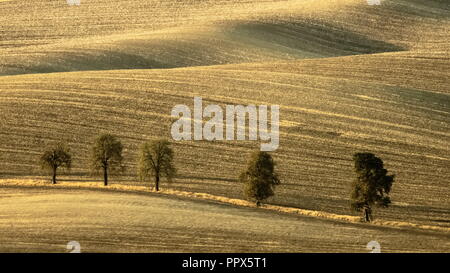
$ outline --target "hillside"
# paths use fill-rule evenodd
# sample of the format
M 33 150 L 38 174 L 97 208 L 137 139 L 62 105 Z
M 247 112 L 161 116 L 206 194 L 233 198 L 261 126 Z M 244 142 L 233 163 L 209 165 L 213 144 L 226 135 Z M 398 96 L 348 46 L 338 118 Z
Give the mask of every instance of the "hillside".
M 446 0 L 382 0 L 381 6 L 369 6 L 365 0 L 191 0 L 187 1 L 91 0 L 78 6 L 68 6 L 64 0 L 0 1 L 0 179 L 42 179 L 44 174 L 38 160 L 47 145 L 62 141 L 68 143 L 73 153 L 73 167 L 70 174 L 63 173 L 61 183 L 99 181 L 89 170 L 90 146 L 97 135 L 107 132 L 117 135 L 124 143 L 125 173 L 111 177 L 112 184 L 138 185 L 136 165 L 138 149 L 142 142 L 162 137 L 170 139 L 171 111 L 175 105 L 184 104 L 193 107 L 193 97 L 201 96 L 204 104 L 280 105 L 280 148 L 273 154 L 282 182 L 268 203 L 345 215 L 350 214 L 349 201 L 350 183 L 354 176 L 352 154 L 363 151 L 372 152 L 383 159 L 388 170 L 396 175 L 392 193 L 393 206 L 388 210 L 375 209 L 375 218 L 450 228 L 450 31 L 450 9 Z M 252 141 L 173 141 L 178 176 L 172 184 L 163 181 L 162 188 L 217 195 L 232 198 L 243 198 L 242 187 L 237 178 L 250 153 L 260 148 L 260 143 Z M 26 206 L 27 200 L 51 206 L 51 194 L 37 191 L 40 197 L 14 198 L 9 201 L 37 217 L 43 212 Z M 177 201 L 149 197 L 141 205 L 123 208 L 147 213 L 143 207 L 154 201 L 163 207 L 182 206 Z M 411 240 L 396 233 L 388 247 L 393 251 L 405 251 Z M 112 202 L 124 203 L 125 196 L 104 195 L 107 211 L 113 213 L 117 207 Z M 4 213 L 9 204 L 0 205 L 0 226 L 17 220 L 12 212 Z M 358 228 L 340 223 L 339 232 L 349 236 Z M 74 194 L 74 199 L 88 202 L 83 210 L 94 206 L 90 197 Z M 51 192 L 56 194 L 55 201 L 70 207 L 63 199 L 67 192 Z M 303 244 L 299 237 L 288 235 L 279 242 L 294 241 Z M 278 251 L 279 247 L 266 243 L 260 251 Z M 312 243 L 303 249 L 292 247 L 292 251 L 317 251 Z M 427 245 L 420 252 L 430 248 L 427 238 L 409 232 Z M 357 235 L 378 234 L 380 230 L 368 228 Z M 17 233 L 10 233 L 6 238 L 21 236 L 26 228 L 25 223 Z M 329 247 L 343 252 L 344 240 Z M 52 216 L 66 219 L 62 207 Z M 236 240 L 233 250 L 247 250 Z M 43 222 L 44 234 L 37 241 L 44 242 L 48 231 Z M 139 248 L 132 244 L 128 250 L 151 249 L 148 245 Z M 321 223 L 306 223 L 311 232 Z M 260 224 L 265 215 L 258 213 L 254 220 Z M 404 239 L 409 242 L 396 248 L 393 244 Z M 2 199 L 12 193 L 3 188 Z M 137 226 L 149 219 L 140 216 Z M 29 217 L 27 224 L 36 222 L 38 218 Z M 92 251 L 102 251 L 106 248 L 93 246 Z M 54 251 L 55 244 L 42 249 Z M 215 203 L 210 214 L 215 215 L 217 208 Z M 290 226 L 293 220 L 288 218 L 284 224 Z M 232 207 L 225 211 L 234 215 Z M 170 242 L 162 242 L 158 250 Z M 348 250 L 357 251 L 354 244 Z M 90 211 L 85 217 L 94 217 Z
M 449 171 L 449 99 L 447 78 L 438 73 L 420 73 L 422 66 L 402 61 L 397 55 L 379 55 L 323 59 L 324 68 L 305 61 L 280 64 L 242 65 L 205 68 L 201 67 L 166 70 L 133 70 L 63 73 L 1 77 L 0 107 L 3 117 L 1 124 L 0 147 L 1 173 L 15 175 L 42 174 L 36 160 L 46 144 L 59 140 L 70 143 L 75 157 L 73 173 L 85 176 L 89 174 L 88 164 L 89 146 L 96 135 L 107 131 L 116 133 L 125 143 L 129 179 L 136 179 L 136 155 L 139 145 L 145 140 L 158 137 L 170 138 L 171 108 L 178 104 L 193 105 L 193 96 L 202 96 L 205 104 L 277 104 L 281 106 L 280 148 L 274 153 L 284 182 L 273 202 L 340 213 L 348 211 L 348 185 L 353 175 L 351 157 L 357 151 L 373 151 L 384 159 L 389 170 L 398 175 L 392 198 L 402 204 L 388 211 L 386 217 L 412 218 L 418 221 L 431 221 L 441 225 L 447 225 L 449 201 L 448 192 Z M 260 147 L 256 142 L 213 142 L 174 142 L 180 178 L 170 187 L 242 197 L 242 187 L 236 183 L 237 173 L 251 151 Z M 390 63 L 389 67 L 403 69 L 393 74 L 390 69 L 381 69 L 377 66 L 356 66 L 357 62 L 376 62 L 378 58 Z M 445 65 L 445 61 L 436 58 L 428 60 L 428 65 L 437 68 Z M 418 89 L 423 82 L 429 82 L 429 90 Z M 354 67 L 346 72 L 342 67 Z M 354 77 L 355 68 L 360 77 Z
M 48 0 L 36 2 L 14 0 L 0 3 L 0 25 L 4 26 L 0 34 L 0 75 L 11 74 L 61 72 L 66 71 L 147 68 L 166 68 L 220 64 L 276 61 L 385 52 L 422 48 L 448 47 L 449 6 L 443 1 L 383 1 L 383 6 L 370 6 L 363 0 L 332 0 L 220 1 L 152 1 L 124 0 L 114 1 L 92 0 L 79 6 L 69 6 L 62 0 Z
M 449 250 L 450 246 L 439 234 L 418 233 L 411 230 L 397 230 L 392 228 L 370 227 L 312 219 L 298 216 L 280 215 L 251 208 L 238 208 L 221 204 L 186 199 L 132 194 L 80 191 L 51 190 L 0 189 L 0 195 L 4 197 L 0 205 L 0 230 L 2 234 L 0 252 L 67 252 L 66 245 L 70 240 L 80 242 L 81 252 L 201 252 L 331 252 L 370 252 L 366 248 L 369 238 L 376 238 L 381 245 L 383 252 L 433 252 Z M 12 231 L 9 223 L 15 223 Z M 30 218 L 30 214 L 39 216 Z

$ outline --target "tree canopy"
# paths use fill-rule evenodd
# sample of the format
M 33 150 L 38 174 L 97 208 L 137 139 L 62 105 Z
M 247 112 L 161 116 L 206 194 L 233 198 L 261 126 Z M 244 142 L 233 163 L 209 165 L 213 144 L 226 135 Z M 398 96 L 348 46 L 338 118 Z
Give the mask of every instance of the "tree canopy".
M 122 154 L 123 146 L 121 142 L 114 136 L 110 134 L 104 134 L 97 137 L 92 147 L 92 156 L 91 158 L 92 162 L 92 166 L 94 170 L 103 170 L 104 181 L 104 185 L 107 186 L 108 184 L 108 174 L 110 170 L 117 169 L 122 170 L 123 168 L 122 162 L 123 158 Z
M 139 163 L 139 175 L 142 181 L 149 177 L 153 177 L 155 182 L 155 187 L 156 191 L 159 191 L 160 178 L 164 176 L 170 181 L 174 177 L 176 173 L 176 169 L 173 162 L 174 158 L 174 152 L 170 146 L 170 142 L 163 139 L 156 140 L 144 143 L 141 148 Z
M 56 146 L 48 148 L 42 155 L 40 159 L 42 168 L 52 170 L 52 184 L 56 184 L 56 180 L 57 170 L 60 167 L 70 169 L 72 164 L 72 158 L 69 149 L 64 145 L 59 142 Z
M 383 207 L 388 207 L 391 202 L 389 195 L 394 181 L 394 175 L 387 175 L 388 171 L 384 168 L 384 164 L 382 160 L 371 153 L 357 153 L 353 155 L 354 165 L 354 169 L 356 173 L 356 177 L 352 185 L 351 202 L 351 206 L 354 210 L 364 212 L 364 221 L 371 221 L 372 213 L 372 206 L 377 205 Z
M 280 180 L 275 170 L 275 163 L 271 155 L 267 152 L 257 151 L 251 155 L 250 159 L 245 170 L 240 175 L 239 179 L 244 185 L 244 192 L 246 196 L 250 199 L 254 200 L 259 207 L 261 201 L 266 199 L 274 195 L 274 190 L 275 186 L 280 184 Z

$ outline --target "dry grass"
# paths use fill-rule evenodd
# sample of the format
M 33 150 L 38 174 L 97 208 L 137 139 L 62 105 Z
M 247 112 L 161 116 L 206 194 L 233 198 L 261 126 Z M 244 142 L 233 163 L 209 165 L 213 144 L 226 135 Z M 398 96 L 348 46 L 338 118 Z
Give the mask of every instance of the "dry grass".
M 185 197 L 213 201 L 246 207 L 255 207 L 255 204 L 246 200 L 230 198 L 225 196 L 219 196 L 206 193 L 191 192 L 169 189 L 163 189 L 157 192 L 153 189 L 143 186 L 117 184 L 113 184 L 107 187 L 102 186 L 97 182 L 75 182 L 52 185 L 47 182 L 49 181 L 32 179 L 24 180 L 20 179 L 5 179 L 0 181 L 0 186 L 7 187 L 45 188 L 64 189 L 84 189 L 110 191 L 131 192 L 135 193 L 150 192 L 154 194 L 160 194 L 174 196 Z M 283 206 L 264 204 L 259 208 L 278 212 L 326 219 L 356 223 L 360 222 L 360 217 L 347 215 L 342 215 L 319 211 L 309 210 Z M 446 227 L 423 225 L 407 222 L 375 220 L 372 224 L 382 226 L 404 228 L 450 233 L 450 227 Z
M 0 187 L 0 193 L 2 200 L 0 204 L 0 229 L 1 235 L 0 252 L 66 252 L 67 242 L 75 240 L 80 243 L 82 252 L 228 252 L 265 252 L 368 252 L 366 246 L 369 241 L 376 240 L 380 243 L 382 252 L 447 252 L 450 246 L 447 233 L 405 228 L 348 223 L 344 221 L 326 220 L 287 213 L 275 213 L 269 210 L 230 205 L 219 202 L 180 197 L 169 194 L 161 195 L 148 192 L 126 191 L 106 189 L 83 189 L 71 187 Z
M 281 1 L 197 1 L 154 1 L 122 0 L 116 1 L 92 0 L 77 7 L 69 6 L 63 1 L 50 0 L 35 2 L 17 0 L 3 3 L 0 12 L 0 24 L 6 29 L 0 33 L 0 74 L 40 73 L 70 71 L 145 68 L 166 68 L 234 63 L 257 62 L 351 55 L 425 48 L 430 51 L 448 47 L 448 19 L 446 6 L 436 1 L 421 3 L 417 1 L 383 1 L 383 7 L 370 6 L 362 0 Z
M 345 220 L 356 219 L 356 214 L 349 216 L 349 184 L 353 176 L 351 155 L 361 151 L 374 152 L 384 160 L 387 168 L 397 175 L 392 194 L 393 205 L 389 210 L 375 210 L 376 224 L 446 229 L 450 228 L 450 171 L 450 97 L 448 8 L 443 1 L 384 1 L 382 6 L 370 6 L 360 0 L 280 1 L 182 1 L 117 1 L 93 0 L 78 7 L 69 7 L 62 1 L 31 1 L 14 0 L 0 3 L 0 74 L 29 74 L 0 77 L 0 173 L 4 178 L 43 175 L 36 161 L 46 145 L 62 140 L 68 143 L 74 154 L 72 174 L 63 176 L 64 181 L 91 180 L 88 168 L 89 148 L 95 136 L 104 132 L 116 133 L 125 144 L 126 173 L 113 179 L 114 184 L 136 186 L 136 153 L 140 144 L 149 139 L 163 137 L 170 138 L 171 110 L 177 103 L 192 106 L 193 96 L 202 96 L 205 104 L 277 104 L 281 106 L 281 147 L 274 155 L 283 182 L 270 202 L 271 208 L 288 207 L 306 214 L 320 212 L 321 217 L 340 215 Z M 242 189 L 236 178 L 250 152 L 260 147 L 258 142 L 174 142 L 179 175 L 173 184 L 162 186 L 178 192 L 195 192 L 241 201 Z M 78 71 L 69 73 L 42 74 L 43 72 Z
M 448 77 L 441 77 L 446 61 L 438 58 L 428 60 L 428 65 L 437 69 L 421 74 L 423 63 L 416 65 L 394 55 L 367 56 L 324 59 L 324 66 L 306 61 L 277 64 L 250 65 L 164 70 L 132 70 L 12 76 L 1 77 L 0 108 L 2 115 L 0 142 L 0 172 L 13 175 L 41 175 L 36 159 L 45 145 L 60 140 L 68 142 L 74 153 L 74 174 L 82 177 L 88 175 L 89 146 L 96 135 L 107 131 L 116 133 L 124 142 L 127 167 L 126 179 L 135 179 L 135 165 L 138 146 L 145 140 L 158 137 L 170 138 L 171 110 L 176 104 L 193 105 L 192 96 L 202 96 L 205 104 L 277 104 L 281 106 L 282 127 L 280 149 L 274 154 L 283 182 L 272 202 L 280 204 L 340 214 L 348 213 L 349 183 L 353 176 L 351 157 L 357 151 L 371 151 L 382 157 L 388 169 L 398 175 L 393 192 L 393 200 L 404 202 L 410 205 L 375 213 L 391 221 L 397 219 L 448 226 L 448 217 L 449 145 L 449 102 L 448 87 Z M 238 198 L 242 196 L 241 186 L 236 183 L 237 175 L 250 152 L 260 146 L 254 142 L 178 142 L 174 144 L 179 177 L 172 186 L 178 189 L 222 195 Z M 377 66 L 363 65 L 377 62 L 380 57 L 398 71 Z M 426 82 L 429 89 L 417 89 Z M 369 101 L 365 97 L 376 98 Z

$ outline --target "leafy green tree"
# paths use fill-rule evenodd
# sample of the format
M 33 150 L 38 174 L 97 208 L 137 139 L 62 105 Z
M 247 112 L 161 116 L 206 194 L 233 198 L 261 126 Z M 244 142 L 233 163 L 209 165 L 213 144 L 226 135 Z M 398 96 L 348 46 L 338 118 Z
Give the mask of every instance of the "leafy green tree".
M 274 190 L 275 186 L 280 184 L 280 180 L 277 174 L 274 169 L 276 164 L 269 153 L 260 151 L 257 151 L 251 155 L 250 159 L 245 170 L 240 174 L 239 181 L 244 183 L 244 192 L 247 197 L 252 200 L 256 201 L 256 205 L 260 206 L 260 202 L 274 195 Z
M 142 145 L 141 150 L 139 162 L 139 175 L 142 181 L 149 177 L 154 177 L 155 187 L 156 191 L 159 191 L 160 178 L 164 176 L 170 181 L 175 176 L 176 172 L 173 161 L 174 157 L 174 153 L 170 146 L 170 142 L 166 140 L 156 140 L 147 142 Z
M 71 168 L 72 160 L 71 155 L 69 149 L 65 146 L 60 143 L 55 146 L 46 150 L 40 159 L 41 165 L 43 169 L 48 169 L 52 171 L 52 184 L 56 184 L 57 169 L 61 167 L 69 169 Z
M 121 142 L 114 136 L 110 134 L 104 134 L 97 137 L 92 147 L 92 153 L 91 160 L 92 166 L 94 170 L 103 170 L 104 184 L 106 187 L 108 184 L 108 174 L 110 170 L 117 170 L 115 169 L 123 170 L 123 166 L 122 164 L 123 158 L 122 154 L 123 146 Z
M 353 155 L 354 167 L 356 174 L 356 179 L 352 182 L 351 202 L 351 206 L 355 211 L 362 212 L 364 221 L 369 222 L 372 220 L 372 209 L 373 205 L 387 208 L 391 202 L 389 195 L 394 179 L 394 175 L 387 175 L 388 171 L 384 167 L 383 161 L 371 153 L 357 153 Z

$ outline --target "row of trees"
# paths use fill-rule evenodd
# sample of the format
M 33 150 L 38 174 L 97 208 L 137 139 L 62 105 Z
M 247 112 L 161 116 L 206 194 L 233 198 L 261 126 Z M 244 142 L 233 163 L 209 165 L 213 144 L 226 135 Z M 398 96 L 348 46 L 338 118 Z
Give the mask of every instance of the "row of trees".
M 384 167 L 383 161 L 378 157 L 371 153 L 357 153 L 353 155 L 354 167 L 356 177 L 352 182 L 351 203 L 351 208 L 356 211 L 362 212 L 362 220 L 366 222 L 372 221 L 372 206 L 377 206 L 387 208 L 391 202 L 389 195 L 394 181 L 394 175 L 387 175 L 388 171 Z M 246 196 L 256 201 L 258 207 L 263 200 L 274 195 L 274 187 L 281 183 L 275 171 L 275 163 L 270 155 L 265 152 L 258 152 L 253 154 L 248 164 L 246 170 L 240 175 L 240 181 L 244 183 Z
M 394 175 L 388 175 L 382 160 L 371 153 L 356 153 L 353 158 L 356 177 L 352 182 L 351 203 L 351 208 L 363 214 L 362 220 L 369 222 L 372 220 L 372 207 L 376 205 L 387 208 L 391 202 L 389 195 L 394 179 Z M 256 206 L 260 206 L 261 202 L 274 195 L 275 187 L 281 183 L 278 175 L 275 170 L 276 164 L 269 153 L 257 151 L 251 155 L 246 167 L 239 176 L 239 181 L 243 184 L 246 197 L 256 202 Z M 145 143 L 141 146 L 138 166 L 139 176 L 142 181 L 153 178 L 156 191 L 159 191 L 160 177 L 166 177 L 169 181 L 177 174 L 174 164 L 174 153 L 167 140 L 155 140 Z M 98 137 L 92 145 L 91 162 L 93 170 L 101 170 L 103 174 L 104 185 L 108 186 L 108 175 L 111 170 L 123 170 L 123 144 L 114 136 L 107 133 Z M 56 185 L 56 177 L 58 168 L 70 168 L 72 164 L 72 159 L 69 149 L 61 144 L 54 147 L 44 152 L 41 158 L 42 166 L 52 171 L 52 183 Z
M 170 146 L 170 143 L 166 140 L 154 140 L 143 144 L 140 151 L 139 166 L 139 177 L 143 180 L 153 177 L 155 182 L 155 187 L 158 192 L 159 189 L 160 177 L 165 176 L 170 180 L 175 176 L 176 172 L 173 160 L 173 151 Z M 114 170 L 124 171 L 123 158 L 123 145 L 115 136 L 108 134 L 104 134 L 95 139 L 91 149 L 91 155 L 90 160 L 93 171 L 102 171 L 104 184 L 106 187 L 108 184 L 109 173 Z M 41 164 L 44 169 L 49 169 L 52 173 L 52 183 L 55 184 L 57 183 L 56 177 L 58 168 L 63 168 L 70 169 L 72 165 L 72 157 L 69 148 L 59 142 L 56 146 L 45 151 L 41 158 Z

